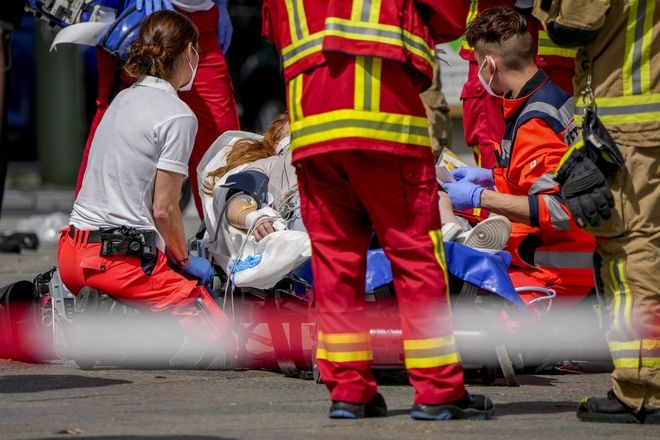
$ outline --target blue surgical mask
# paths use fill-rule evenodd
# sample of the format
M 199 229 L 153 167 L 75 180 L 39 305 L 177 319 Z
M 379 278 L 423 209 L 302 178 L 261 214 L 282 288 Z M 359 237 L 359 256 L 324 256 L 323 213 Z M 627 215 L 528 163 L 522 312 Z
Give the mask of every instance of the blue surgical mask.
M 478 72 L 478 77 L 481 83 L 484 88 L 490 95 L 496 97 L 501 98 L 504 96 L 496 94 L 492 89 L 491 86 L 496 69 L 496 65 L 494 61 L 490 56 L 486 56 L 483 63 L 481 65 Z M 493 65 L 493 73 L 488 83 L 484 79 L 481 72 L 488 61 Z

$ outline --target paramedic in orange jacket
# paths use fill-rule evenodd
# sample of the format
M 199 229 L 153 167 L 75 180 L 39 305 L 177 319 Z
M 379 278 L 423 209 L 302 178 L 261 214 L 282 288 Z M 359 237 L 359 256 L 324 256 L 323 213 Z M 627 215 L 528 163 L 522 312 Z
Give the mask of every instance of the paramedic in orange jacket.
M 485 418 L 493 413 L 492 404 L 485 396 L 470 396 L 463 386 L 463 371 L 452 331 L 433 162 L 426 116 L 418 93 L 428 87 L 432 73 L 433 41 L 456 39 L 464 25 L 461 19 L 439 9 L 439 2 L 398 0 L 331 0 L 323 3 L 312 0 L 266 0 L 263 7 L 264 33 L 281 54 L 287 88 L 292 154 L 297 170 L 303 218 L 312 242 L 312 261 L 318 330 L 316 358 L 324 382 L 331 394 L 330 418 L 356 418 L 387 415 L 387 409 L 370 368 L 373 359 L 370 334 L 364 311 L 366 255 L 373 229 L 392 263 L 401 319 L 406 366 L 416 393 L 411 416 L 418 419 Z
M 573 119 L 573 106 L 571 97 L 553 83 L 535 64 L 531 40 L 524 17 L 511 9 L 499 7 L 486 10 L 469 25 L 465 39 L 475 50 L 475 57 L 480 66 L 479 75 L 484 88 L 490 93 L 503 99 L 505 131 L 497 156 L 498 164 L 492 171 L 474 167 L 463 167 L 451 172 L 458 181 L 444 185 L 456 209 L 482 208 L 506 216 L 515 223 L 507 248 L 514 256 L 510 273 L 515 287 L 532 286 L 553 289 L 562 303 L 574 303 L 585 297 L 594 286 L 592 261 L 595 243 L 591 236 L 575 224 L 559 193 L 559 186 L 551 177 L 566 149 L 577 139 L 577 129 Z M 523 300 L 529 303 L 542 293 L 522 293 Z
M 502 102 L 488 94 L 481 84 L 477 75 L 480 65 L 475 59 L 474 50 L 464 40 L 459 55 L 469 63 L 468 77 L 464 85 L 461 95 L 463 106 L 464 134 L 467 145 L 472 148 L 477 165 L 486 168 L 492 168 L 496 163 L 494 146 L 504 135 L 504 120 L 502 114 Z M 576 49 L 557 47 L 548 37 L 538 20 L 531 15 L 533 0 L 462 0 L 462 2 L 454 2 L 454 8 L 465 7 L 458 3 L 470 5 L 466 20 L 467 26 L 483 11 L 492 7 L 503 7 L 514 8 L 525 17 L 532 40 L 537 65 L 545 71 L 554 83 L 572 95 L 572 79 L 575 68 L 574 61 Z

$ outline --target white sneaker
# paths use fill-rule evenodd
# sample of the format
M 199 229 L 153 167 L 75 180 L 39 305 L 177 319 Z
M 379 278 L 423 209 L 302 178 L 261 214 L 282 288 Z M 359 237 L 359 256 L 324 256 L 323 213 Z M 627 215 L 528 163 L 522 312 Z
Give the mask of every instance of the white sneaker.
M 441 229 L 443 242 L 447 242 L 454 241 L 463 233 L 464 233 L 464 229 L 457 223 L 450 222 L 443 225 Z
M 511 223 L 506 217 L 499 215 L 492 215 L 476 225 L 470 230 L 459 235 L 456 241 L 472 248 L 498 251 L 504 248 L 508 240 L 511 233 Z

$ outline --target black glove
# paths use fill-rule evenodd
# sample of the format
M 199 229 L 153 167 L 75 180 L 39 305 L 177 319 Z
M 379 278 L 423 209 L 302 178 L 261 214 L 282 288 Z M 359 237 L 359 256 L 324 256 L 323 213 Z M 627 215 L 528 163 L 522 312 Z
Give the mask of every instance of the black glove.
M 614 199 L 603 174 L 589 158 L 581 155 L 579 157 L 569 159 L 559 171 L 556 180 L 561 184 L 561 192 L 574 219 L 579 226 L 584 228 L 588 224 L 592 226 L 598 226 L 602 221 L 611 218 L 611 209 L 614 205 Z

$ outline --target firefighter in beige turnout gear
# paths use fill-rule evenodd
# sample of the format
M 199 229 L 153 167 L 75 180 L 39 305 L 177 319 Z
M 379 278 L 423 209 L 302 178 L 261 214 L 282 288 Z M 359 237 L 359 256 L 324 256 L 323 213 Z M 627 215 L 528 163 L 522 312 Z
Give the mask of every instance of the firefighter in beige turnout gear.
M 578 125 L 586 103 L 594 99 L 597 114 L 621 152 L 623 163 L 619 170 L 598 181 L 594 180 L 592 186 L 575 195 L 574 217 L 589 218 L 587 227 L 598 239 L 599 274 L 609 317 L 608 341 L 615 369 L 612 375 L 612 389 L 607 398 L 586 398 L 581 401 L 578 410 L 578 417 L 586 421 L 660 423 L 660 211 L 656 206 L 660 198 L 660 7 L 656 0 L 536 0 L 534 13 L 544 24 L 549 36 L 560 45 L 581 45 L 576 61 L 576 73 L 574 80 Z M 612 196 L 608 204 L 599 203 L 592 195 L 604 191 L 608 194 L 607 186 Z M 580 95 L 585 91 L 590 92 L 584 100 Z M 557 173 L 562 171 L 563 161 Z

